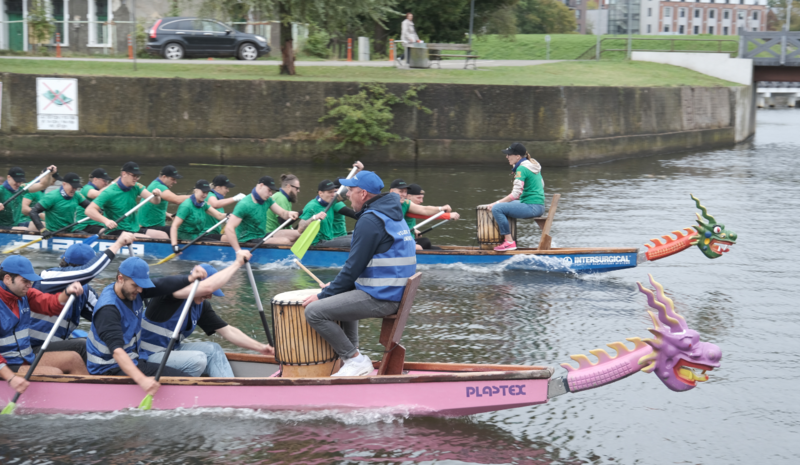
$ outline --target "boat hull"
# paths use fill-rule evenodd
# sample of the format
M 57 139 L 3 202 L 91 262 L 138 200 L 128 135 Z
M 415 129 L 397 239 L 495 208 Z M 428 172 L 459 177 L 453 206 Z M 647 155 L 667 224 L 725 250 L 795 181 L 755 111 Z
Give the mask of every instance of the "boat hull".
M 446 247 L 441 250 L 417 251 L 417 264 L 430 266 L 453 265 L 501 266 L 511 269 L 532 269 L 561 272 L 590 273 L 606 272 L 637 266 L 638 248 L 557 248 L 545 251 L 533 249 L 522 249 L 512 252 L 500 253 L 469 247 Z M 235 257 L 233 250 L 226 242 L 201 242 L 190 247 L 175 259 L 201 262 L 222 261 L 232 261 Z M 349 256 L 349 251 L 341 249 L 312 249 L 304 255 L 303 262 L 308 267 L 342 267 Z M 262 265 L 280 263 L 290 265 L 294 256 L 288 246 L 262 246 L 253 253 L 253 263 Z M 133 244 L 134 254 L 145 258 L 161 259 L 173 253 L 169 241 L 142 239 Z M 83 238 L 73 235 L 61 235 L 32 245 L 24 250 L 46 250 L 61 253 L 74 243 L 81 242 Z M 0 247 L 7 248 L 40 238 L 40 235 L 26 234 L 0 233 Z M 114 244 L 112 239 L 100 239 L 94 245 L 95 249 L 102 251 Z

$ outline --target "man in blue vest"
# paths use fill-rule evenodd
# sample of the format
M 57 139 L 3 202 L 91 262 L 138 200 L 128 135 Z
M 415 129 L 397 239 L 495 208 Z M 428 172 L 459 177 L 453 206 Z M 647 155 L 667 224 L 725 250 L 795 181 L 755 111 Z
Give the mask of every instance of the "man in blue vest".
M 92 247 L 82 242 L 73 243 L 65 252 L 58 267 L 48 269 L 41 273 L 42 280 L 34 283 L 33 288 L 49 294 L 61 293 L 70 283 L 77 282 L 83 287 L 83 293 L 76 298 L 69 313 L 65 317 L 54 335 L 48 348 L 48 352 L 71 351 L 77 352 L 86 364 L 86 338 L 70 338 L 72 331 L 76 329 L 82 315 L 87 321 L 92 321 L 92 314 L 98 295 L 88 283 L 102 272 L 114 259 L 121 248 L 134 242 L 134 234 L 124 231 L 111 246 L 102 252 L 95 253 Z M 37 353 L 58 318 L 36 313 L 32 313 L 30 336 L 33 349 Z
M 217 343 L 204 341 L 184 342 L 194 331 L 197 326 L 207 335 L 218 334 L 228 341 L 242 348 L 259 352 L 265 355 L 271 355 L 275 352 L 270 345 L 261 343 L 249 337 L 237 328 L 229 325 L 215 313 L 209 300 L 213 296 L 224 297 L 224 293 L 219 289 L 227 284 L 239 268 L 252 258 L 248 250 L 240 250 L 236 255 L 236 262 L 219 272 L 211 266 L 206 264 L 200 265 L 208 272 L 208 278 L 202 281 L 197 290 L 178 343 L 174 346 L 166 365 L 184 372 L 191 376 L 230 377 L 234 376 L 231 366 L 222 348 Z M 160 364 L 190 292 L 191 285 L 170 295 L 166 295 L 152 299 L 148 304 L 142 324 L 142 340 L 139 353 L 140 359 L 153 364 Z
M 41 279 L 34 271 L 32 264 L 27 258 L 17 255 L 12 255 L 4 260 L 0 266 L 0 375 L 12 388 L 21 393 L 27 388 L 28 383 L 15 373 L 24 374 L 35 358 L 30 343 L 31 312 L 35 312 L 54 317 L 59 315 L 70 294 L 81 295 L 82 287 L 77 283 L 72 283 L 60 294 L 46 294 L 32 288 L 32 283 Z M 49 352 L 43 355 L 36 369 L 37 374 L 55 375 L 66 374 L 88 374 L 81 358 L 75 352 Z
M 151 298 L 171 294 L 187 286 L 196 279 L 203 279 L 207 276 L 205 270 L 199 266 L 194 267 L 190 276 L 174 276 L 156 279 L 154 283 L 149 276 L 149 267 L 145 261 L 137 257 L 132 257 L 127 259 L 120 265 L 115 282 L 107 286 L 101 293 L 95 306 L 91 328 L 87 340 L 87 365 L 90 373 L 96 375 L 128 375 L 149 395 L 154 395 L 161 385 L 154 378 L 158 365 L 139 360 L 142 320 L 144 313 L 143 298 Z M 165 366 L 162 376 L 187 376 L 182 372 Z
M 380 318 L 396 313 L 408 279 L 416 272 L 416 257 L 414 237 L 403 218 L 399 195 L 392 193 L 380 194 L 384 185 L 380 177 L 370 171 L 363 171 L 350 179 L 340 179 L 341 184 L 350 188 L 350 200 L 358 219 L 354 232 L 349 256 L 344 266 L 333 282 L 326 285 L 319 294 L 307 298 L 304 302 L 306 321 L 329 343 L 344 362 L 343 366 L 334 376 L 366 376 L 373 370 L 372 361 L 358 351 L 358 321 L 367 318 Z

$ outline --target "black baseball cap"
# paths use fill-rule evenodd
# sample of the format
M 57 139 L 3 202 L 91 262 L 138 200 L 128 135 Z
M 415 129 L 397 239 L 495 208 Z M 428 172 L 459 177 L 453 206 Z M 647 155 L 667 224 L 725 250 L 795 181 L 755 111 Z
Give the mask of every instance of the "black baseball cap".
M 520 143 L 513 143 L 506 149 L 501 151 L 506 155 L 512 155 L 525 156 L 527 152 L 526 148 Z
M 201 179 L 197 181 L 195 185 L 195 189 L 199 189 L 203 192 L 206 193 L 210 192 L 211 189 L 209 184 L 206 180 L 202 179 Z
M 408 195 L 419 195 L 423 194 L 423 191 L 421 187 L 417 184 L 412 184 L 408 186 L 408 192 L 407 190 Z
M 134 162 L 127 162 L 122 166 L 121 171 L 126 172 L 137 175 L 139 175 L 143 174 L 140 170 L 138 164 Z
M 24 182 L 26 181 L 25 176 L 25 171 L 18 167 L 12 167 L 8 172 L 8 176 L 12 177 L 16 182 Z
M 395 179 L 390 185 L 390 189 L 407 189 L 409 186 L 404 180 L 400 179 Z
M 66 174 L 62 178 L 62 182 L 70 184 L 74 188 L 81 188 L 81 180 L 79 175 L 71 172 Z
M 264 176 L 259 180 L 259 184 L 263 184 L 265 185 L 273 191 L 277 193 L 278 189 L 272 177 L 268 176 Z
M 163 167 L 160 174 L 164 176 L 165 176 L 177 179 L 182 179 L 183 177 L 184 176 L 180 175 L 175 167 L 171 165 L 166 165 L 168 166 Z
M 235 187 L 235 184 L 234 184 L 230 181 L 226 175 L 222 174 L 213 178 L 212 182 L 215 186 L 220 187 L 224 186 L 225 187 L 231 188 Z
M 337 188 L 337 186 L 331 181 L 326 179 L 326 180 L 321 181 L 318 186 L 318 191 L 324 191 L 322 192 L 333 190 Z
M 98 178 L 103 179 L 107 181 L 110 181 L 111 179 L 105 169 L 101 168 L 96 168 L 96 169 L 92 171 L 89 177 L 92 178 Z

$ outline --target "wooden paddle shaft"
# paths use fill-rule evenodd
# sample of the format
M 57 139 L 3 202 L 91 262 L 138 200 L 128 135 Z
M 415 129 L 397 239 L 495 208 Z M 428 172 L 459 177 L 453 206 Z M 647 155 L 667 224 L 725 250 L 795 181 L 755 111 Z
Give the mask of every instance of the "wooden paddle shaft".
M 200 283 L 201 279 L 195 279 L 187 299 L 186 300 L 180 316 L 172 335 L 172 337 L 165 352 L 155 376 L 156 383 L 160 380 L 161 374 L 166 364 L 172 350 L 179 337 L 188 313 L 193 303 L 193 300 Z
M 302 264 L 299 260 L 295 259 L 294 262 L 311 277 L 321 286 L 319 287 L 323 287 L 325 286 L 323 282 L 317 277 L 307 268 Z
M 262 322 L 263 327 L 265 331 L 269 345 L 274 346 L 273 340 L 266 318 L 257 288 L 253 272 L 249 260 L 246 263 L 246 269 L 248 276 L 253 292 L 256 303 Z
M 140 208 L 146 203 L 150 201 L 150 200 L 156 195 L 152 194 L 146 198 L 141 201 L 134 207 L 116 220 L 113 222 L 117 223 L 135 212 Z M 98 235 L 102 235 L 106 229 L 102 228 L 98 233 Z

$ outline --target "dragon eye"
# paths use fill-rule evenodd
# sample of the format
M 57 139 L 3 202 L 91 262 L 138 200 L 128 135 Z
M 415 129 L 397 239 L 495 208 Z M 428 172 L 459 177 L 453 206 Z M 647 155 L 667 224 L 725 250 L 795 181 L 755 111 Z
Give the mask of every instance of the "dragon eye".
M 722 229 L 720 226 L 716 226 L 713 228 L 713 232 L 716 234 L 717 234 L 721 233 Z

